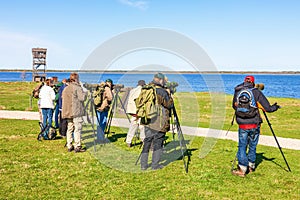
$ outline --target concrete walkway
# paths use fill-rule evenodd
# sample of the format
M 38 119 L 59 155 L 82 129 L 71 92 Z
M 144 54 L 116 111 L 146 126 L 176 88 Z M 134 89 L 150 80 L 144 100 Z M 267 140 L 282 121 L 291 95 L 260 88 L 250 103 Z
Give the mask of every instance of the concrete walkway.
M 218 130 L 206 128 L 197 128 L 193 127 L 181 126 L 181 127 L 183 134 L 188 135 L 206 137 L 211 137 L 221 139 L 225 139 L 232 140 L 238 142 L 238 136 L 237 132 L 233 132 L 229 131 L 227 135 L 226 134 L 227 131 L 222 130 Z M 39 120 L 39 116 L 38 112 L 15 111 L 12 111 L 0 110 L 0 118 L 12 119 L 35 120 Z M 300 140 L 298 139 L 276 137 L 279 143 L 282 148 L 298 150 L 300 150 Z M 261 135 L 259 140 L 259 144 L 262 145 L 270 146 L 274 147 L 278 147 L 276 143 L 275 139 L 273 136 L 269 136 Z M 129 127 L 129 123 L 127 119 L 113 118 L 111 126 L 117 126 L 127 128 Z

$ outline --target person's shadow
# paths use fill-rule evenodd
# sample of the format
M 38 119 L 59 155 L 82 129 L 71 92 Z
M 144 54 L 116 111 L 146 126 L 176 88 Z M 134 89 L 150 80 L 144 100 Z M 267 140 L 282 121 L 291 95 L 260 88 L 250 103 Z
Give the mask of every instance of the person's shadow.
M 256 156 L 256 160 L 255 165 L 256 163 L 256 169 L 263 161 L 267 161 L 271 162 L 280 167 L 286 171 L 289 171 L 282 166 L 273 160 L 275 160 L 275 158 L 268 158 L 264 156 L 265 153 L 263 152 L 261 153 L 257 153 Z

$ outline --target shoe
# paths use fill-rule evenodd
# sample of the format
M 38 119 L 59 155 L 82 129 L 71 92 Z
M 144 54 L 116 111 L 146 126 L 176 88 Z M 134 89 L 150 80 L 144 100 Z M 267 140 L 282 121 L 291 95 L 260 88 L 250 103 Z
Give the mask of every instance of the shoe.
M 86 149 L 81 147 L 76 147 L 74 151 L 75 153 L 84 152 L 86 151 Z
M 141 166 L 141 170 L 144 171 L 148 169 L 149 168 L 149 164 L 145 165 L 147 166 Z
M 240 169 L 236 169 L 238 170 L 233 170 L 230 172 L 234 175 L 242 177 L 245 177 L 245 172 L 244 172 Z
M 152 170 L 158 170 L 163 168 L 165 166 L 161 165 L 159 165 L 155 167 L 152 167 Z
M 40 133 L 37 138 L 38 141 L 41 141 L 42 139 L 42 135 Z
M 74 146 L 72 145 L 69 149 L 68 147 L 68 152 L 72 152 L 74 150 Z
M 132 144 L 131 143 L 127 143 L 127 145 L 130 149 L 132 146 Z
M 248 169 L 248 173 L 251 173 L 255 171 L 255 168 L 249 167 Z

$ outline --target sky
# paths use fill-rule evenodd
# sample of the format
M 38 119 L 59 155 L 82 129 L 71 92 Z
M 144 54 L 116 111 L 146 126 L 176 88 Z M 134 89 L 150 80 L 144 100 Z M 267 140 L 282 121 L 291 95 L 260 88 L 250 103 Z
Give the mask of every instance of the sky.
M 192 40 L 202 48 L 213 62 L 219 71 L 300 71 L 300 1 L 296 0 L 188 0 L 184 1 L 174 0 L 53 0 L 49 1 L 19 0 L 12 0 L 6 1 L 2 0 L 0 8 L 0 69 L 32 69 L 32 58 L 31 49 L 37 47 L 47 48 L 47 68 L 55 70 L 68 69 L 68 70 L 81 69 L 83 64 L 92 52 L 108 40 L 126 32 L 146 28 L 156 28 L 176 32 Z M 167 66 L 174 70 L 194 70 L 195 68 L 179 56 L 159 49 L 142 49 L 121 56 L 110 64 L 109 69 L 118 70 L 129 70 L 148 65 Z

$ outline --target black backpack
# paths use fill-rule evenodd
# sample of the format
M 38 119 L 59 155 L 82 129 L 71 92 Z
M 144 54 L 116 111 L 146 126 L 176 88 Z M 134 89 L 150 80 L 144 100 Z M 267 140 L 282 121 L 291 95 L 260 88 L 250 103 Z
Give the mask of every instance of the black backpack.
M 235 111 L 236 116 L 245 119 L 252 118 L 256 116 L 258 112 L 258 110 L 256 102 L 252 91 L 255 88 L 250 88 L 252 89 L 243 89 L 238 93 L 237 98 L 237 104 L 236 113 Z

